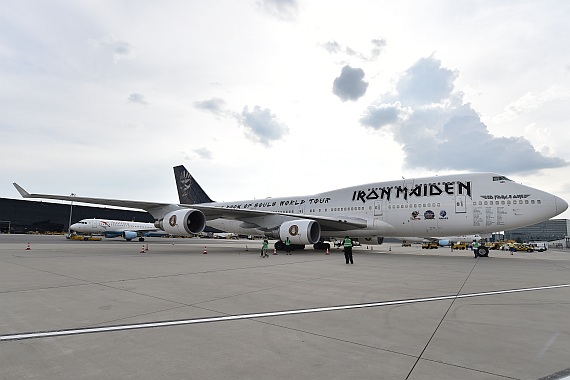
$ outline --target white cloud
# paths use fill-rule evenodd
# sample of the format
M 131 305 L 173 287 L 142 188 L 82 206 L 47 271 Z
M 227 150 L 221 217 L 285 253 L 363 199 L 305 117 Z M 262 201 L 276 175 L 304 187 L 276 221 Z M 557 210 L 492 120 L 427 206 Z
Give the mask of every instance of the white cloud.
M 263 109 L 259 106 L 255 106 L 251 112 L 246 105 L 241 113 L 241 122 L 244 127 L 249 138 L 266 146 L 270 146 L 273 141 L 281 140 L 280 139 L 290 131 L 287 126 L 279 122 L 276 115 L 271 113 L 271 112 L 268 108 Z
M 266 12 L 277 19 L 285 21 L 293 21 L 297 19 L 298 15 L 298 5 L 296 0 L 260 0 L 257 4 L 259 8 Z
M 542 169 L 568 166 L 568 161 L 558 157 L 548 157 L 538 152 L 528 139 L 521 137 L 496 137 L 489 133 L 487 128 L 471 105 L 463 102 L 463 93 L 454 92 L 454 82 L 459 73 L 440 66 L 442 62 L 432 57 L 421 59 L 408 69 L 398 81 L 396 87 L 398 93 L 382 96 L 379 106 L 369 106 L 365 115 L 360 120 L 362 125 L 376 129 L 390 128 L 397 142 L 402 144 L 405 155 L 405 165 L 411 168 L 419 167 L 431 170 L 460 170 L 500 172 L 508 174 L 534 172 Z M 398 99 L 398 103 L 381 103 L 384 98 L 388 100 Z
M 132 59 L 136 58 L 136 51 L 134 47 L 129 43 L 125 41 L 122 41 L 113 36 L 106 36 L 98 39 L 89 39 L 88 42 L 89 45 L 96 49 L 101 49 L 107 52 L 111 56 L 114 63 L 116 64 L 123 60 Z
M 142 105 L 148 105 L 148 102 L 145 100 L 144 95 L 137 93 L 131 93 L 128 98 L 128 102 Z

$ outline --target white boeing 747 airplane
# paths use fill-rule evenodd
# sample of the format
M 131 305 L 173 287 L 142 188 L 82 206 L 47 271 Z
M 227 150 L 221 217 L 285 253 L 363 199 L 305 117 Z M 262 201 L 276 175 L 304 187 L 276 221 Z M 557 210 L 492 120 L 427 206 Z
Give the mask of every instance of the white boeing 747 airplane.
M 154 233 L 160 231 L 153 223 L 100 219 L 93 218 L 95 219 L 84 219 L 71 225 L 70 229 L 77 232 L 90 234 L 95 233 L 103 234 L 106 238 L 122 237 L 128 241 L 138 237 L 140 241 L 144 241 L 144 237 L 151 233 Z
M 24 198 L 42 198 L 141 209 L 150 213 L 156 219 L 155 226 L 172 235 L 187 235 L 200 233 L 207 225 L 228 232 L 251 235 L 261 235 L 277 239 L 276 248 L 280 249 L 287 237 L 293 244 L 302 245 L 319 243 L 323 237 L 343 237 L 375 239 L 381 244 L 383 237 L 413 236 L 424 237 L 478 234 L 516 228 L 544 221 L 566 211 L 568 203 L 555 195 L 514 182 L 503 175 L 492 173 L 469 173 L 365 184 L 312 195 L 248 200 L 231 202 L 213 202 L 190 175 L 187 179 L 189 204 L 177 204 L 43 194 L 31 194 L 15 183 L 13 184 Z

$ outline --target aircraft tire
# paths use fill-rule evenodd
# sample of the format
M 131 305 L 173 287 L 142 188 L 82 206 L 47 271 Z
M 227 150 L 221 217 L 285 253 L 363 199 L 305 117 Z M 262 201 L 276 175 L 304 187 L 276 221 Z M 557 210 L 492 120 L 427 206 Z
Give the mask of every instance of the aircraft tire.
M 144 240 L 144 237 L 140 237 L 139 240 L 139 242 L 144 242 L 145 238 Z
M 486 247 L 483 247 L 479 248 L 479 256 L 482 257 L 488 257 L 489 252 L 487 248 Z

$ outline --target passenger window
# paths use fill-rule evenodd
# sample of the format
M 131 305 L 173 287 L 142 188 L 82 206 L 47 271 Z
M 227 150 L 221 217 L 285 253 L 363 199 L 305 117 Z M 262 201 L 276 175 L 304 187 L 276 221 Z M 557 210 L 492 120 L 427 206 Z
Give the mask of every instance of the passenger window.
M 533 200 L 531 200 L 531 204 L 535 204 L 535 201 Z
M 537 204 L 541 204 L 541 200 L 537 200 Z

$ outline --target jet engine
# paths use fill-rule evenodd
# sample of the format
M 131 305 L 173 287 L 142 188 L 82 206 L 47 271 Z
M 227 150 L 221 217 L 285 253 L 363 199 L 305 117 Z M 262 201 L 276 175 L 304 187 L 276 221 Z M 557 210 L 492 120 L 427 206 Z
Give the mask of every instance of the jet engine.
M 167 214 L 160 221 L 155 222 L 155 226 L 170 234 L 186 236 L 199 233 L 204 230 L 206 223 L 206 219 L 204 215 L 201 211 L 193 209 L 181 209 Z
M 315 221 L 302 219 L 300 220 L 296 220 L 285 222 L 279 227 L 279 237 L 284 242 L 288 236 L 291 244 L 313 244 L 319 242 L 321 231 L 320 225 Z
M 130 241 L 135 238 L 137 237 L 137 233 L 133 231 L 123 231 L 122 234 L 122 236 L 125 240 Z
M 450 243 L 449 239 L 442 239 L 438 241 L 438 244 L 443 247 L 451 245 L 451 241 Z

